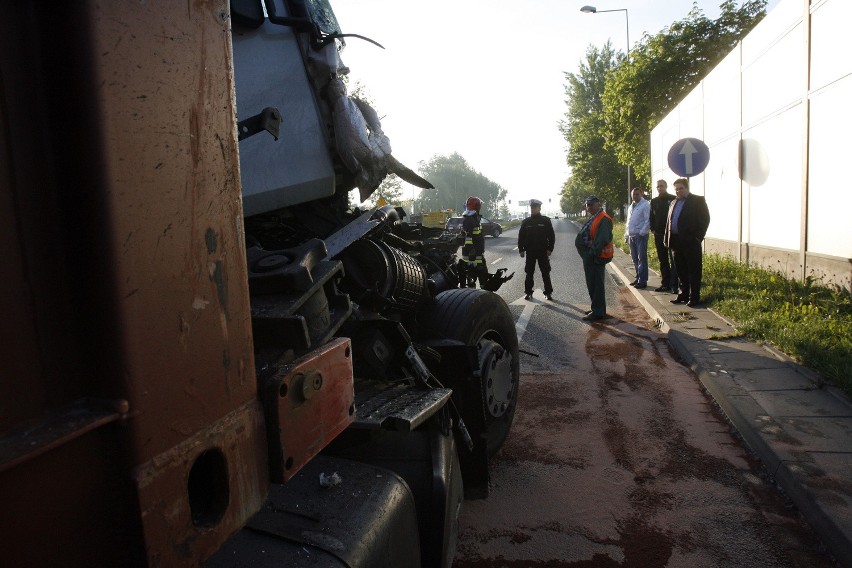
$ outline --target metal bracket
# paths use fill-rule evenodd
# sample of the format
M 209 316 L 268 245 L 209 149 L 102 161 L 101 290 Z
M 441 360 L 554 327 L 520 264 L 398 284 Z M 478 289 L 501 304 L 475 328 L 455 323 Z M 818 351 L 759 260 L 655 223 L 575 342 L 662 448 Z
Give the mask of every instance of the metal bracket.
M 266 107 L 261 113 L 243 120 L 238 123 L 238 141 L 241 141 L 258 133 L 265 130 L 271 134 L 277 142 L 279 136 L 280 126 L 282 119 L 280 112 L 277 108 L 271 107 Z

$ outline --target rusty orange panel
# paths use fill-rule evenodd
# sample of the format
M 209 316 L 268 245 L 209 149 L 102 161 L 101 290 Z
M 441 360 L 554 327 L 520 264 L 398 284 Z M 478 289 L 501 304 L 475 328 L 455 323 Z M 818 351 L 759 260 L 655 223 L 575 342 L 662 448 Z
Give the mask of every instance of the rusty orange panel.
M 110 228 L 119 303 L 116 307 L 124 324 L 119 331 L 125 354 L 125 371 L 139 463 L 159 455 L 256 396 L 241 202 L 228 5 L 224 0 L 209 2 L 100 3 L 91 10 L 104 138 L 107 204 L 113 224 Z
M 199 566 L 202 560 L 213 554 L 230 535 L 261 507 L 269 485 L 266 459 L 263 414 L 259 401 L 255 400 L 141 466 L 134 472 L 149 566 Z
M 263 396 L 268 430 L 271 477 L 273 482 L 284 482 L 292 476 L 354 420 L 354 389 L 351 347 L 349 338 L 338 338 L 324 345 L 290 364 L 280 368 L 277 373 L 267 380 L 263 388 Z

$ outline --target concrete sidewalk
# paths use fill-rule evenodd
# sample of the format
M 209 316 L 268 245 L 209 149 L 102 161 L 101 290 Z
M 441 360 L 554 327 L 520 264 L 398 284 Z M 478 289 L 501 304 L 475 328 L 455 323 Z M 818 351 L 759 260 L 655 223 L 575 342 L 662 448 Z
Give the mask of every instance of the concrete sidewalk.
M 630 256 L 617 249 L 613 261 L 608 265 L 618 280 L 631 290 L 680 356 L 686 361 L 753 451 L 762 461 L 769 473 L 817 532 L 842 566 L 852 567 L 852 403 L 834 387 L 824 386 L 816 373 L 799 365 L 780 352 L 739 337 L 735 328 L 730 322 L 706 307 L 691 308 L 670 303 L 676 294 L 653 292 L 660 284 L 660 277 L 652 272 L 646 289 L 638 290 L 628 285 L 634 280 L 635 273 Z

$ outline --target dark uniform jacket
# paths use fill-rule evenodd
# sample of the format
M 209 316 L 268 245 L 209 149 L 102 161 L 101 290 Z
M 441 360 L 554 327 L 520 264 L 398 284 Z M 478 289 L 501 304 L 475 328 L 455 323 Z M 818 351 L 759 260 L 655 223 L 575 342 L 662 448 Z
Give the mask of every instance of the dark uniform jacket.
M 518 235 L 518 248 L 519 252 L 529 251 L 534 252 L 553 251 L 555 240 L 555 235 L 552 223 L 549 217 L 542 215 L 531 215 L 522 222 Z
M 650 219 L 651 231 L 656 234 L 661 235 L 665 233 L 670 203 L 677 197 L 671 194 L 666 193 L 665 195 L 659 196 L 652 198 L 650 202 L 651 206 Z

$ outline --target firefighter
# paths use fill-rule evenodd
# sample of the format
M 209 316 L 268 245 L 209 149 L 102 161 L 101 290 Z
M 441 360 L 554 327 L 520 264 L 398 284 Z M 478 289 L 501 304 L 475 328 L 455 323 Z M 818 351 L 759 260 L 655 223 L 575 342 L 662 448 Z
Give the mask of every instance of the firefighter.
M 461 283 L 462 287 L 475 287 L 478 279 L 481 288 L 489 274 L 484 257 L 485 244 L 481 226 L 481 215 L 482 199 L 471 195 L 466 201 L 462 227 L 465 237 L 462 253 L 462 262 L 464 263 L 465 275 Z

